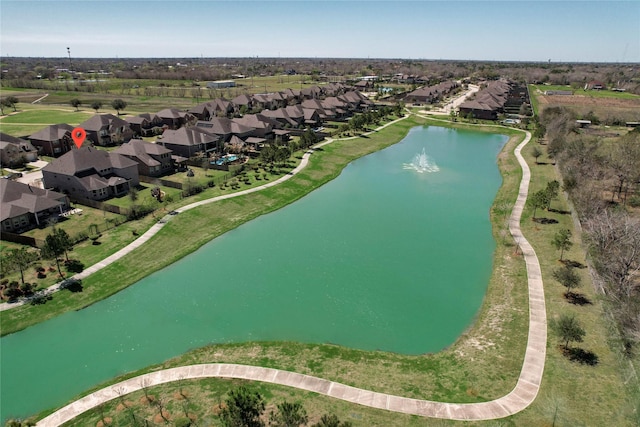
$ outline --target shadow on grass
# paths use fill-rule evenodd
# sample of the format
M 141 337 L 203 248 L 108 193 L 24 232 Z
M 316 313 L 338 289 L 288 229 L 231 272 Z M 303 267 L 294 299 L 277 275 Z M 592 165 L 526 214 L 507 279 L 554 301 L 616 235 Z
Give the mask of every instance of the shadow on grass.
M 590 351 L 579 348 L 572 347 L 567 349 L 563 348 L 563 354 L 572 361 L 577 362 L 581 364 L 591 366 L 595 366 L 599 363 L 599 359 L 597 355 Z
M 592 305 L 592 302 L 584 295 L 580 293 L 567 292 L 564 295 L 568 302 L 572 304 L 581 306 L 588 305 Z
M 549 208 L 548 211 L 551 212 L 560 214 L 565 215 L 571 214 L 571 212 L 569 211 L 557 209 L 551 208 Z
M 65 261 L 65 265 L 68 272 L 71 273 L 79 273 L 83 271 L 84 269 L 84 264 L 78 260 L 70 259 L 72 260 Z
M 587 266 L 579 262 L 567 259 L 562 260 L 560 261 L 565 265 L 569 267 L 583 269 Z
M 540 224 L 557 224 L 558 222 L 557 220 L 550 218 L 534 218 L 533 221 Z

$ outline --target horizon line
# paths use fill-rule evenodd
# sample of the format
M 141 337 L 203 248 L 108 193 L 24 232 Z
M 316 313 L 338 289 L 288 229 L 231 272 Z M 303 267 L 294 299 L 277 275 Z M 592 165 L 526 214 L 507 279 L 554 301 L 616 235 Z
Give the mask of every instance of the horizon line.
M 634 65 L 640 65 L 640 61 L 612 61 L 602 60 L 594 61 L 587 60 L 583 61 L 577 60 L 573 61 L 555 60 L 550 59 L 546 60 L 522 59 L 518 60 L 514 59 L 471 59 L 441 58 L 437 59 L 431 58 L 389 57 L 343 57 L 321 56 L 312 57 L 298 56 L 212 56 L 152 56 L 148 57 L 144 56 L 127 56 L 123 57 L 118 56 L 114 57 L 74 57 L 73 60 L 128 60 L 143 59 L 147 60 L 154 59 L 187 59 L 191 60 L 222 59 L 287 60 L 294 59 L 317 60 L 324 60 L 329 59 L 336 60 L 383 60 L 390 61 L 394 60 L 409 61 L 444 62 L 494 62 L 517 63 L 556 64 L 611 64 Z M 0 57 L 0 61 L 4 59 L 53 59 L 68 60 L 67 56 L 8 56 Z

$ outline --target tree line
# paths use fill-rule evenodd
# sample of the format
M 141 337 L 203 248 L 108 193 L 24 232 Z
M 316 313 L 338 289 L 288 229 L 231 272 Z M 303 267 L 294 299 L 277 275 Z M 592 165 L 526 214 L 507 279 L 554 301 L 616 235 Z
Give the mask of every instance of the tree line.
M 569 109 L 561 107 L 549 107 L 540 114 L 540 134 L 546 135 L 548 156 L 556 160 L 564 182 L 563 186 L 573 203 L 583 228 L 584 239 L 588 246 L 590 259 L 595 271 L 596 284 L 608 302 L 607 307 L 615 322 L 625 354 L 632 356 L 640 343 L 640 218 L 635 209 L 640 206 L 640 129 L 636 129 L 612 141 L 583 134 L 577 130 L 575 113 Z

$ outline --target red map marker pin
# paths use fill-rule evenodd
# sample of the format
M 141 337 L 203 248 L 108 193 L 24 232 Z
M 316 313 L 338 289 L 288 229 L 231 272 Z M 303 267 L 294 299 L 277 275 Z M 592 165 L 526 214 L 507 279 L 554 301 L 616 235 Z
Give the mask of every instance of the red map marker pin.
M 82 128 L 78 127 L 72 130 L 72 138 L 74 142 L 78 149 L 80 148 L 84 141 L 86 137 L 86 131 Z

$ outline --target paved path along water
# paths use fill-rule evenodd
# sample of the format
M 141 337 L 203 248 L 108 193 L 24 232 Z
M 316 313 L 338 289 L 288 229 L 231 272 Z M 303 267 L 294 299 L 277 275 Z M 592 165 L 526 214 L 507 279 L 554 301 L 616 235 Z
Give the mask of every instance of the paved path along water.
M 522 367 L 516 386 L 510 393 L 500 398 L 487 402 L 463 404 L 436 402 L 402 397 L 360 389 L 324 379 L 292 372 L 254 366 L 215 363 L 185 366 L 153 372 L 129 379 L 95 392 L 64 407 L 38 422 L 37 426 L 58 426 L 95 407 L 102 403 L 143 388 L 179 380 L 215 377 L 252 380 L 288 386 L 317 393 L 370 407 L 421 416 L 455 420 L 487 420 L 501 418 L 514 414 L 524 409 L 534 401 L 540 388 L 546 356 L 547 324 L 543 285 L 540 267 L 536 253 L 521 232 L 520 221 L 527 197 L 530 178 L 530 170 L 521 154 L 521 149 L 531 140 L 531 134 L 526 131 L 526 137 L 516 148 L 514 152 L 523 170 L 518 196 L 509 221 L 510 231 L 523 254 L 526 265 L 529 295 L 529 321 L 528 340 Z

